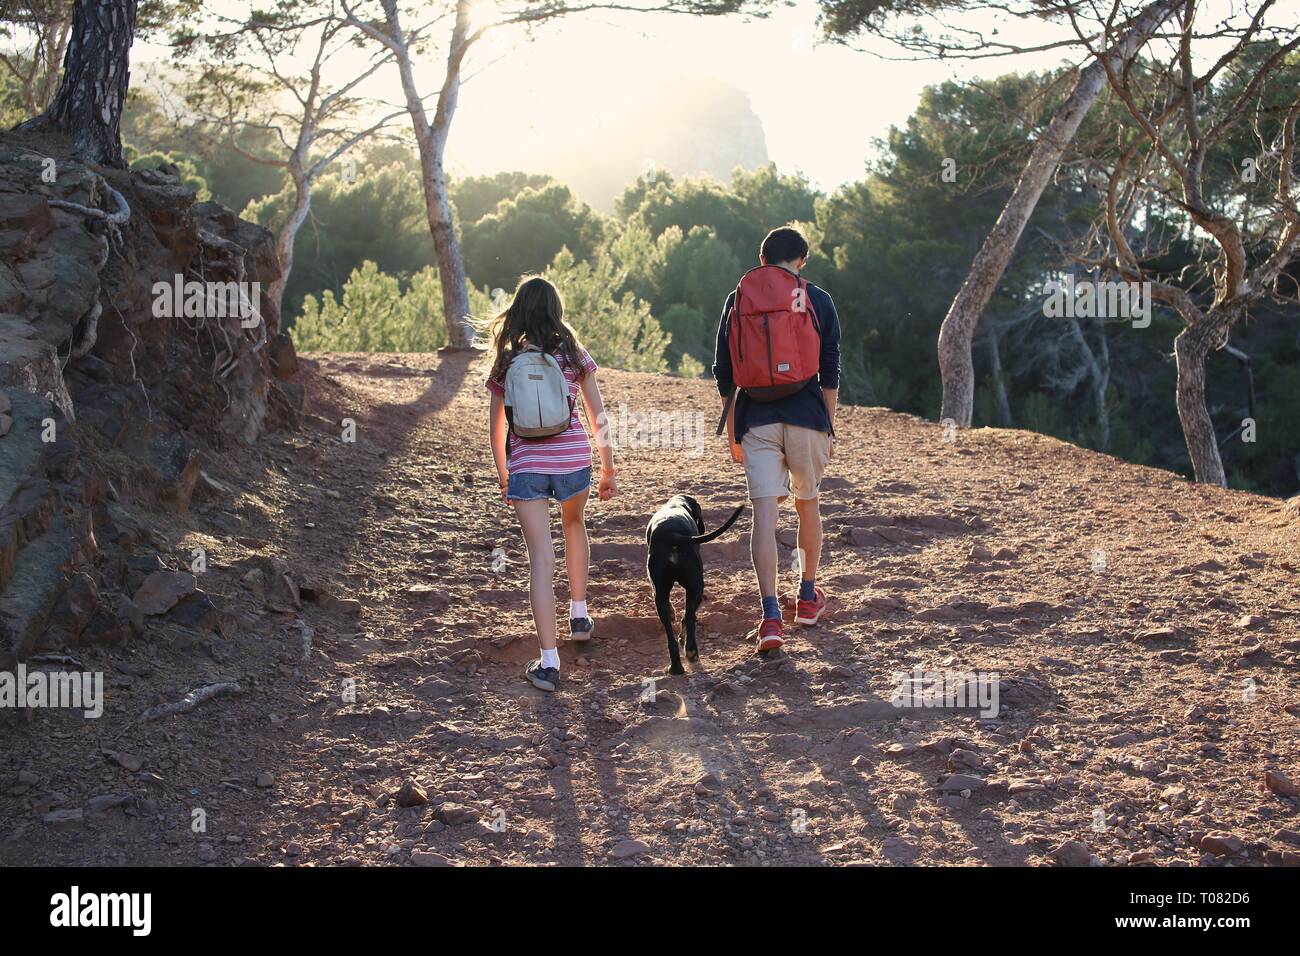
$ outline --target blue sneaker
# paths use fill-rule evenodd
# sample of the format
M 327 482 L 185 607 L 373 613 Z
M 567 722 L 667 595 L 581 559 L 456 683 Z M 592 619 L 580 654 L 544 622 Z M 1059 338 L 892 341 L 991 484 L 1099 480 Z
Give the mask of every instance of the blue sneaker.
M 570 618 L 570 637 L 573 642 L 585 642 L 591 639 L 594 629 L 594 620 L 589 616 L 581 618 Z
M 529 663 L 525 670 L 525 676 L 533 686 L 547 692 L 553 692 L 557 689 L 560 678 L 559 669 L 551 667 L 542 667 L 542 659 L 538 658 Z

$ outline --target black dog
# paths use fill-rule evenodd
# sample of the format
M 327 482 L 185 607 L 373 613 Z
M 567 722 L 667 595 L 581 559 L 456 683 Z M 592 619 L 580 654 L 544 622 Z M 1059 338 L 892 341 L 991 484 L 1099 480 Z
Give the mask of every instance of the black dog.
M 670 673 L 676 675 L 684 674 L 677 642 L 674 638 L 670 596 L 674 584 L 682 584 L 686 597 L 682 643 L 688 659 L 693 661 L 699 659 L 695 632 L 696 614 L 704 596 L 704 571 L 699 545 L 717 538 L 727 531 L 744 510 L 743 504 L 718 528 L 706 535 L 700 506 L 693 496 L 676 495 L 654 514 L 647 527 L 646 538 L 648 548 L 647 573 L 655 591 L 656 608 L 666 631 L 671 662 Z

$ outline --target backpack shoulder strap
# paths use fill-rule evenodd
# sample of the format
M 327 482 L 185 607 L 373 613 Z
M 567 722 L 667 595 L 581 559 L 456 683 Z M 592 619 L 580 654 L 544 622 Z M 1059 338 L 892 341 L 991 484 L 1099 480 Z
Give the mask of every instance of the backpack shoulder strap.
M 740 347 L 739 341 L 733 341 L 732 336 L 735 330 L 736 322 L 740 314 L 741 290 L 741 285 L 738 283 L 733 295 L 731 308 L 726 316 L 726 320 L 728 343 L 729 350 L 734 347 L 739 355 Z
M 801 276 L 799 278 L 800 286 L 803 291 L 805 304 L 812 318 L 812 322 L 815 329 L 820 338 L 822 333 L 820 320 L 810 294 L 811 284 Z

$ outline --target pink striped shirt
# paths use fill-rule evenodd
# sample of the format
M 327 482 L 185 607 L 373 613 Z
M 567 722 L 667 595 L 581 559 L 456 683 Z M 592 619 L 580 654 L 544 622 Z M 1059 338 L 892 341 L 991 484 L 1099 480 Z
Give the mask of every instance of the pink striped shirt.
M 580 387 L 576 371 L 561 354 L 553 353 L 568 383 L 569 394 L 574 401 L 573 413 L 567 430 L 558 435 L 543 439 L 521 439 L 508 431 L 507 436 L 507 469 L 510 474 L 527 472 L 543 474 L 566 474 L 592 466 L 592 456 L 589 438 L 579 418 L 577 399 Z M 598 366 L 585 349 L 580 349 L 581 366 L 588 375 L 594 373 Z M 486 388 L 495 395 L 505 395 L 504 383 L 489 378 L 485 382 Z

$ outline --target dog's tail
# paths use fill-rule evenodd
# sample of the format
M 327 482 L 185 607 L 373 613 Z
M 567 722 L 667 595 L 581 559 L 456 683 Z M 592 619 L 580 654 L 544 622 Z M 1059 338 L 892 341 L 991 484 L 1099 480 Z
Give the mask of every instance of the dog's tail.
M 694 536 L 678 535 L 671 536 L 671 543 L 675 546 L 689 543 L 698 545 L 712 541 L 724 534 L 735 522 L 746 508 L 742 505 L 737 507 L 730 517 L 717 528 L 710 532 Z

